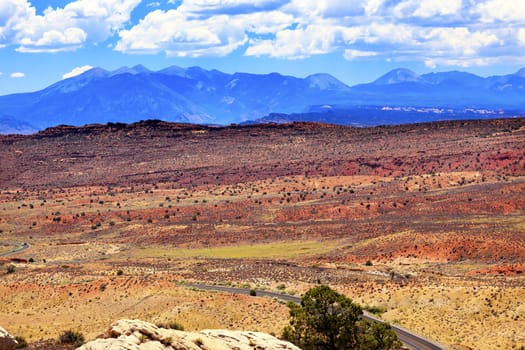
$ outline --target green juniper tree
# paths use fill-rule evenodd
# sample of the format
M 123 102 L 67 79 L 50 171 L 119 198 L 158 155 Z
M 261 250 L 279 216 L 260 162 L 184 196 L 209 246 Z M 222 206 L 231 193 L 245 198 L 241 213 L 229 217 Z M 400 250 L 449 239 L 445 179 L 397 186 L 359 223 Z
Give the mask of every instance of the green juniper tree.
M 368 350 L 395 350 L 401 348 L 401 343 L 389 325 L 377 322 L 371 322 L 361 318 L 362 312 L 361 307 L 345 296 L 336 292 L 327 286 L 322 285 L 309 290 L 302 298 L 300 304 L 290 303 L 290 325 L 283 330 L 283 338 L 295 344 L 305 350 L 340 350 L 345 349 Z

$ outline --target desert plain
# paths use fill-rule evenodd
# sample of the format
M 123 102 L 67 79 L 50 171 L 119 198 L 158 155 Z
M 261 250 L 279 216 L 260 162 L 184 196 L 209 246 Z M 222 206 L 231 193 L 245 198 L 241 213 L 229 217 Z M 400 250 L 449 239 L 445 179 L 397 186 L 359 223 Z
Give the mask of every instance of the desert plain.
M 131 124 L 90 125 L 83 127 L 58 126 L 30 136 L 0 135 L 0 255 L 0 325 L 29 342 L 32 348 L 44 348 L 64 330 L 75 329 L 92 340 L 114 320 L 135 317 L 153 323 L 177 322 L 186 329 L 222 328 L 262 331 L 279 335 L 288 320 L 288 306 L 276 299 L 187 288 L 187 283 L 216 284 L 299 295 L 317 284 L 327 284 L 389 321 L 436 341 L 449 349 L 519 349 L 525 342 L 525 118 L 512 118 L 498 120 L 447 121 L 434 123 L 363 128 L 304 123 L 277 125 L 210 127 L 147 121 Z

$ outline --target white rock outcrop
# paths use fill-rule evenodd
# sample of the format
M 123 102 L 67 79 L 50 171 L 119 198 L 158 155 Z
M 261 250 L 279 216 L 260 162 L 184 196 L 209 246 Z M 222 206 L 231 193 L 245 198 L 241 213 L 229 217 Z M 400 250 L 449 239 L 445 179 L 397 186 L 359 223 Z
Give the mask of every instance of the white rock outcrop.
M 17 343 L 14 337 L 7 332 L 4 328 L 0 327 L 0 350 L 12 350 L 16 349 Z
M 176 330 L 160 328 L 155 325 L 139 320 L 120 320 L 113 323 L 101 338 L 85 344 L 76 350 L 199 350 L 203 349 L 214 350 L 301 350 L 292 344 L 265 333 L 245 331 L 215 330 L 205 330 L 198 332 L 187 332 Z

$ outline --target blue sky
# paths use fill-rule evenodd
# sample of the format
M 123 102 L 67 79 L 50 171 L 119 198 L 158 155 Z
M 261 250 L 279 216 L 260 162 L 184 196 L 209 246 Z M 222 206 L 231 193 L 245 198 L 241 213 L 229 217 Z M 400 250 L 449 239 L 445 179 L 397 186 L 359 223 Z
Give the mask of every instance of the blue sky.
M 463 70 L 484 76 L 512 73 L 525 66 L 525 0 L 233 0 L 0 0 L 0 95 L 39 90 L 59 80 L 92 67 L 101 67 L 109 70 L 141 64 L 155 71 L 173 65 L 185 67 L 197 65 L 209 69 L 217 69 L 230 73 L 238 71 L 257 73 L 278 72 L 302 77 L 315 73 L 329 73 L 350 85 L 371 81 L 393 68 L 406 67 L 418 73 L 433 71 Z

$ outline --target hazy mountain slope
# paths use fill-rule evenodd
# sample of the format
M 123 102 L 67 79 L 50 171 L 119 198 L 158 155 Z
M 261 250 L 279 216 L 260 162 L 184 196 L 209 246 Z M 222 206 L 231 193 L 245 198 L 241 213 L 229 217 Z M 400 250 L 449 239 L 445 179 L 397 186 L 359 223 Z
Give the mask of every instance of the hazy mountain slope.
M 359 110 L 358 114 L 374 112 L 363 116 L 373 123 L 383 123 L 385 107 L 416 107 L 454 109 L 475 108 L 525 110 L 525 68 L 513 74 L 484 78 L 471 74 L 457 71 L 419 75 L 407 69 L 396 69 L 368 84 L 362 84 L 350 87 L 328 74 L 314 74 L 303 79 L 276 73 L 264 74 L 237 73 L 231 74 L 196 67 L 184 68 L 173 66 L 154 72 L 139 65 L 131 68 L 123 67 L 114 71 L 94 68 L 80 75 L 60 81 L 40 91 L 29 93 L 0 96 L 0 113 L 40 128 L 61 124 L 83 125 L 88 123 L 129 122 L 147 119 L 161 119 L 169 121 L 214 124 L 226 124 L 255 120 L 274 113 L 298 115 L 309 112 L 319 113 L 331 110 Z M 405 110 L 399 110 L 395 118 L 400 117 L 399 122 L 413 122 L 436 119 L 424 117 L 420 114 L 407 114 Z M 341 121 L 333 113 L 329 118 L 310 115 L 313 119 L 346 124 L 361 122 L 353 120 Z M 387 117 L 392 118 L 392 112 Z
M 8 116 L 0 117 L 0 134 L 31 134 L 37 131 L 38 129 L 32 125 L 28 123 L 24 122 Z

